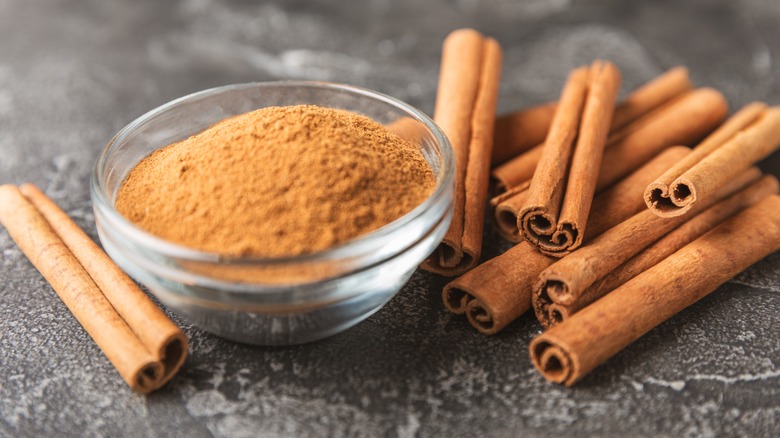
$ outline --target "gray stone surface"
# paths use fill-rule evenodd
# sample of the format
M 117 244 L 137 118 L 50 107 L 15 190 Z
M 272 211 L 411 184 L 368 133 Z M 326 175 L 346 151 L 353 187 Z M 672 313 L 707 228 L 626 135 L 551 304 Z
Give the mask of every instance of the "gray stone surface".
M 773 254 L 627 348 L 571 390 L 547 383 L 532 369 L 527 352 L 528 341 L 541 330 L 528 315 L 497 336 L 486 338 L 473 331 L 462 318 L 445 313 L 439 300 L 443 279 L 421 272 L 383 310 L 353 329 L 322 342 L 287 348 L 261 348 L 226 342 L 175 318 L 191 339 L 191 356 L 180 374 L 168 387 L 146 398 L 132 393 L 61 302 L 6 235 L 0 231 L 0 431 L 5 436 L 480 436 L 604 435 L 609 436 L 778 436 L 780 425 L 780 254 Z M 0 183 L 30 181 L 42 187 L 94 237 L 94 224 L 88 197 L 88 175 L 97 154 L 117 130 L 146 111 L 184 94 L 222 84 L 287 78 L 333 80 L 377 89 L 432 112 L 441 41 L 449 30 L 469 24 L 497 37 L 506 49 L 500 108 L 505 111 L 556 97 L 568 69 L 601 56 L 615 61 L 623 71 L 625 91 L 676 64 L 687 64 L 696 83 L 721 89 L 734 109 L 756 98 L 780 104 L 780 4 L 777 0 L 715 1 L 576 2 L 569 0 L 477 0 L 313 2 L 123 1 L 48 1 L 0 0 Z M 489 255 L 507 249 L 488 229 Z M 780 156 L 776 154 L 762 165 L 777 175 L 780 170 Z

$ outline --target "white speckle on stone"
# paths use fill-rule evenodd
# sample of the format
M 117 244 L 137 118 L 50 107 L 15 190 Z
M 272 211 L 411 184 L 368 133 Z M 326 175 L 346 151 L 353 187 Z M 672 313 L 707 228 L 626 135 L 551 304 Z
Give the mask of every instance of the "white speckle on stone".
M 235 406 L 233 402 L 229 402 L 222 393 L 216 390 L 206 390 L 198 392 L 189 398 L 187 402 L 187 409 L 192 415 L 201 416 L 212 416 L 218 414 L 225 414 L 235 411 Z
M 420 422 L 416 415 L 409 413 L 407 416 L 407 423 L 403 425 L 399 425 L 397 429 L 397 433 L 398 437 L 405 438 L 412 438 L 416 436 L 420 428 Z
M 756 338 L 756 336 L 755 332 L 749 330 L 742 333 L 739 333 L 736 337 L 737 340 L 744 342 L 752 340 Z
M 651 377 L 645 379 L 645 383 L 648 383 L 660 386 L 667 387 L 676 391 L 681 391 L 685 386 L 685 381 L 680 380 L 668 381 Z
M 762 381 L 780 377 L 780 370 L 774 370 L 756 374 L 739 374 L 735 376 L 726 376 L 714 374 L 695 374 L 687 377 L 688 380 L 712 380 L 727 384 L 731 384 L 735 383 L 744 382 Z
M 644 389 L 644 385 L 641 383 L 634 380 L 630 380 L 629 382 L 636 391 L 641 391 Z
M 271 360 L 269 363 L 269 367 L 270 367 L 272 371 L 277 372 L 282 371 L 284 368 L 284 363 L 275 360 Z

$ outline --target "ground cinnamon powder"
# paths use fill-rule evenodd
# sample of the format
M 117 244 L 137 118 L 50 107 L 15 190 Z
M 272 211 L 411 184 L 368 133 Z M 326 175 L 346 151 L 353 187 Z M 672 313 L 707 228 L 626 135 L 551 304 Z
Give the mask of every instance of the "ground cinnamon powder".
M 132 170 L 119 191 L 116 207 L 119 212 L 146 231 L 170 241 L 193 248 L 227 255 L 267 257 L 296 255 L 324 250 L 376 229 L 398 218 L 420 204 L 433 191 L 435 176 L 418 148 L 369 118 L 349 112 L 307 105 L 283 107 L 269 107 L 226 119 L 199 134 L 156 151 L 143 160 Z

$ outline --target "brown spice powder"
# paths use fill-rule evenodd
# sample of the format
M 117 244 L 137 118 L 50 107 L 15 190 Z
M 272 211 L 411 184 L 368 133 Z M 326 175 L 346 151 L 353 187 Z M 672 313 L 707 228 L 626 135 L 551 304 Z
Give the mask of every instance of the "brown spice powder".
M 199 134 L 156 151 L 143 160 L 132 170 L 119 191 L 116 207 L 119 212 L 146 231 L 169 241 L 193 248 L 225 255 L 266 257 L 291 256 L 324 250 L 381 227 L 413 209 L 429 196 L 435 185 L 435 176 L 418 148 L 369 118 L 349 112 L 313 106 L 269 107 L 226 119 Z

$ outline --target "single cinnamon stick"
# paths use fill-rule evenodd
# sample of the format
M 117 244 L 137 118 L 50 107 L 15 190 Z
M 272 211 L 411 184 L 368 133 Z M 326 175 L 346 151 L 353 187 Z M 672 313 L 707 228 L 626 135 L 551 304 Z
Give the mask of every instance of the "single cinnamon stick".
M 8 231 L 11 237 L 35 267 L 39 270 L 131 388 L 142 393 L 147 393 L 159 387 L 159 382 L 164 374 L 163 364 L 147 349 L 102 293 L 94 281 L 46 220 L 15 186 L 5 185 L 0 187 L 0 222 Z
M 501 65 L 501 49 L 496 41 L 470 29 L 461 29 L 451 33 L 444 42 L 440 76 L 434 119 L 450 139 L 455 153 L 456 170 L 453 219 L 451 225 L 440 246 L 422 265 L 423 269 L 443 275 L 454 276 L 473 268 L 478 263 L 481 253 L 482 233 L 484 222 L 484 206 L 487 195 L 491 149 Z
M 53 230 L 89 275 L 105 297 L 145 347 L 163 366 L 163 372 L 155 383 L 158 388 L 168 382 L 178 371 L 186 359 L 188 348 L 187 338 L 181 331 L 113 261 L 60 208 L 39 189 L 30 183 L 19 186 L 20 191 L 45 219 Z
M 528 198 L 519 216 L 519 222 L 523 237 L 545 254 L 560 256 L 577 248 L 581 245 L 596 186 L 602 156 L 620 83 L 620 74 L 612 63 L 597 61 L 587 70 L 579 69 L 572 73 L 563 93 L 545 144 L 544 151 L 530 184 Z
M 526 242 L 522 242 L 503 254 L 484 263 L 446 285 L 442 295 L 445 308 L 456 314 L 466 314 L 470 323 L 483 334 L 495 334 L 530 308 L 532 285 L 538 274 L 557 259 L 543 255 Z M 609 190 L 596 198 L 588 227 L 589 236 L 595 236 L 642 210 L 644 205 L 640 192 L 642 187 L 669 166 L 689 153 L 689 149 L 684 147 L 672 147 L 662 153 Z M 625 193 L 636 193 L 636 196 L 625 196 Z
M 536 315 L 540 322 L 546 329 L 569 318 L 580 310 L 623 284 L 632 278 L 648 269 L 734 215 L 747 208 L 780 191 L 780 186 L 775 176 L 766 175 L 749 186 L 693 217 L 638 254 L 633 257 L 586 289 L 570 306 L 549 302 L 547 315 Z M 535 290 L 532 298 L 534 309 L 543 307 L 535 302 L 540 298 L 539 291 Z
M 669 232 L 684 223 L 686 219 L 680 217 L 673 219 L 661 218 L 646 209 L 602 233 L 586 246 L 553 264 L 542 272 L 533 286 L 532 305 L 538 318 L 543 326 L 549 326 L 551 322 L 546 319 L 551 312 L 544 312 L 545 304 L 551 301 L 560 305 L 569 306 L 579 302 L 582 294 L 598 280 L 607 276 L 621 265 Z M 754 168 L 740 176 L 705 203 L 698 205 L 697 212 L 705 209 L 718 201 L 743 189 L 760 178 L 761 174 L 759 170 Z
M 494 166 L 496 150 L 500 143 L 504 149 L 518 150 L 517 157 L 503 165 L 494 168 L 491 174 L 495 191 L 499 194 L 530 180 L 541 156 L 544 140 L 553 116 L 555 105 L 552 103 L 545 106 L 535 107 L 499 118 L 496 123 L 496 141 L 494 147 Z M 635 90 L 615 108 L 610 130 L 610 135 L 614 134 L 658 108 L 693 89 L 689 77 L 687 68 L 677 67 L 666 72 Z M 541 132 L 541 138 L 533 145 L 528 145 L 527 138 L 536 138 Z M 529 151 L 520 156 L 518 152 Z M 549 116 L 544 111 L 550 112 Z
M 773 195 L 733 217 L 688 245 L 560 324 L 555 326 L 533 339 L 529 347 L 533 364 L 547 380 L 571 386 L 598 366 L 653 328 L 710 293 L 741 271 L 780 248 L 780 196 Z
M 694 153 L 682 162 L 670 169 L 645 189 L 645 198 L 649 209 L 660 217 L 673 217 L 685 214 L 695 203 L 712 195 L 717 189 L 743 170 L 769 155 L 780 147 L 780 107 L 767 108 L 763 103 L 751 103 L 738 112 L 721 127 L 694 149 Z
M 556 102 L 550 102 L 535 106 L 497 117 L 495 124 L 491 165 L 495 166 L 505 162 L 537 146 L 544 141 L 556 109 Z
M 650 158 L 666 147 L 679 144 L 686 145 L 693 144 L 718 126 L 728 112 L 727 104 L 722 94 L 710 88 L 701 88 L 686 94 L 627 126 L 610 138 L 606 146 L 597 182 L 597 191 L 601 191 L 640 166 Z M 491 200 L 490 204 L 499 234 L 508 241 L 517 242 L 523 239 L 518 226 L 518 214 L 528 198 L 527 185 L 520 185 Z

